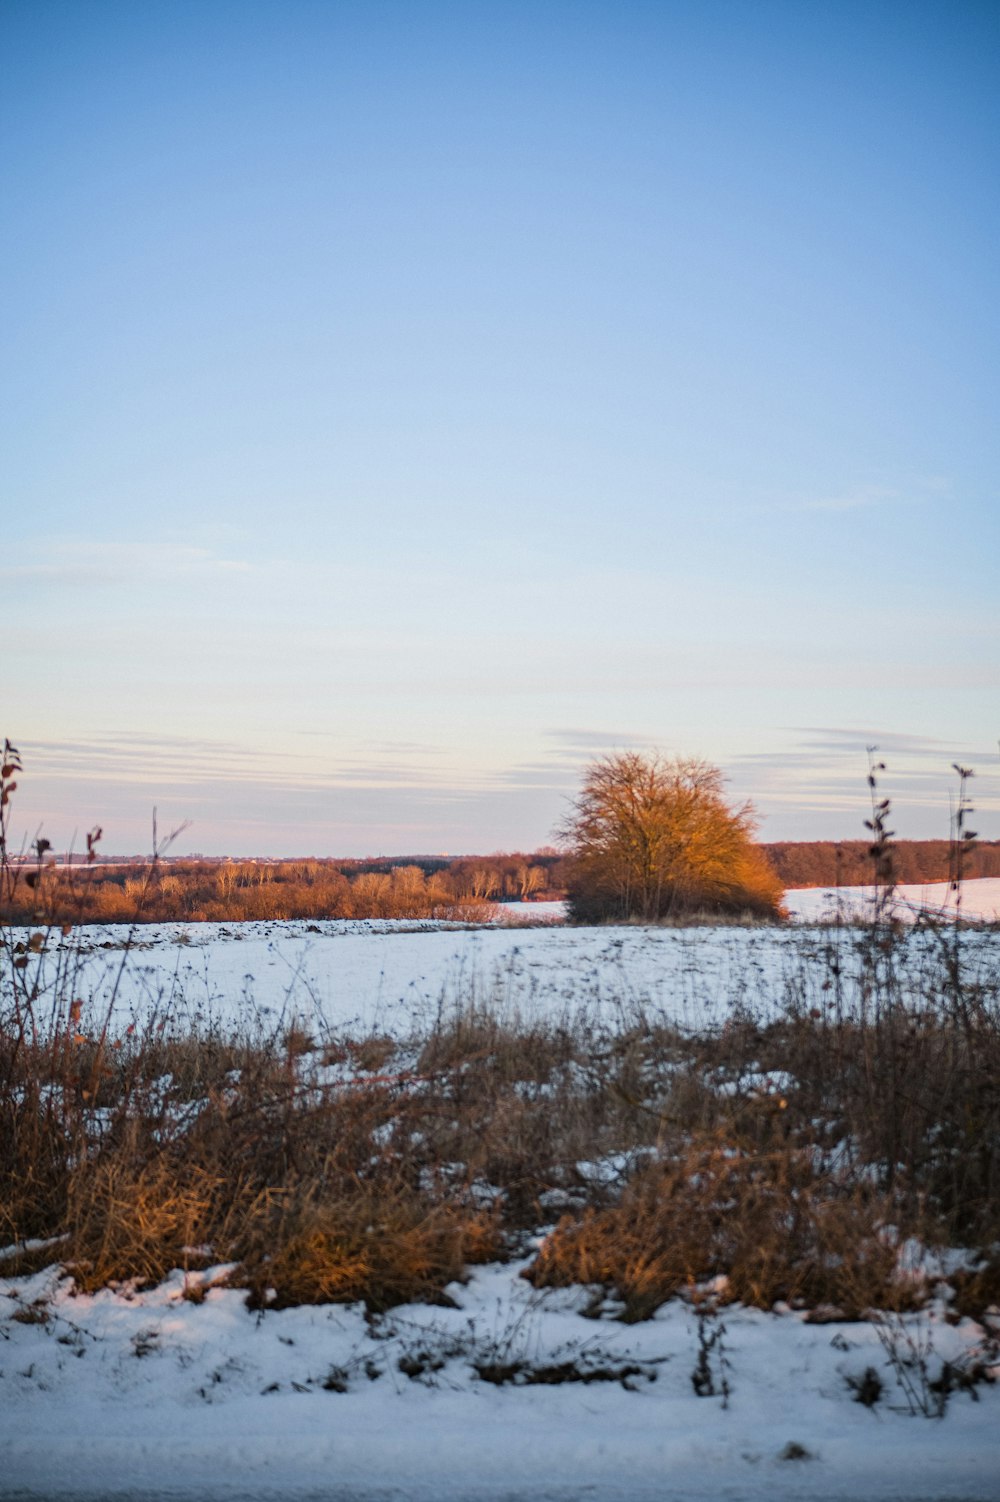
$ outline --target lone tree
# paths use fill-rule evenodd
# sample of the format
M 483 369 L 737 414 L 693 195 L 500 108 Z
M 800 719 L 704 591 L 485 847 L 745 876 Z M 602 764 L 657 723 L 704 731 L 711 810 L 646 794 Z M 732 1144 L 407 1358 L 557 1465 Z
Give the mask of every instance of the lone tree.
M 755 819 L 750 804 L 730 808 L 723 796 L 721 771 L 703 761 L 626 752 L 601 758 L 587 768 L 583 786 L 560 833 L 569 846 L 569 901 L 571 917 L 582 922 L 636 917 L 647 921 L 696 913 L 780 916 L 781 884 L 761 850 L 751 842 Z

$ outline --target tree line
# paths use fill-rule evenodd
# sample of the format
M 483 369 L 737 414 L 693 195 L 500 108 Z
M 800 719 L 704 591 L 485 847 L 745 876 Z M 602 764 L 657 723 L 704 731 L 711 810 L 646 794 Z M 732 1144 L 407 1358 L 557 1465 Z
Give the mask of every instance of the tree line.
M 784 887 L 850 886 L 872 884 L 872 862 L 869 840 L 854 840 L 841 842 L 820 841 L 767 843 L 760 846 Z M 893 879 L 900 884 L 922 884 L 949 880 L 953 846 L 949 840 L 894 840 L 892 844 Z M 963 877 L 967 879 L 1000 877 L 1000 841 L 977 841 L 963 856 Z
M 0 900 L 0 919 L 13 922 L 100 923 L 228 921 L 349 918 L 446 919 L 473 921 L 487 915 L 496 901 L 530 901 L 549 890 L 560 857 L 554 851 L 534 855 L 510 854 L 452 860 L 343 862 L 314 859 L 298 861 L 171 860 L 60 867 L 41 859 L 12 868 Z

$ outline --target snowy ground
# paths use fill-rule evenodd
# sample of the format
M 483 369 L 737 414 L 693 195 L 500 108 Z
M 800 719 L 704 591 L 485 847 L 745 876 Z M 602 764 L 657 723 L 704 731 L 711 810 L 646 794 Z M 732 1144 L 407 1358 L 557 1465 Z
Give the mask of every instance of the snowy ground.
M 827 921 L 839 912 L 858 920 L 871 916 L 874 889 L 861 887 L 787 889 L 783 900 L 793 920 L 810 923 Z M 905 884 L 897 887 L 895 909 L 900 917 L 913 920 L 920 912 L 947 918 L 955 915 L 956 894 L 947 882 Z M 1000 878 L 980 878 L 963 882 L 961 892 L 961 915 L 967 921 L 1000 922 Z M 560 901 L 533 904 L 502 904 L 510 922 L 522 922 L 527 914 L 534 921 L 560 921 L 565 915 L 565 904 Z
M 838 910 L 846 917 L 861 919 L 871 916 L 873 897 L 872 887 L 796 889 L 785 893 L 785 903 L 794 919 L 805 922 L 823 921 L 835 916 Z M 922 884 L 900 885 L 895 890 L 894 910 L 901 918 L 913 920 L 920 912 L 948 919 L 956 914 L 957 895 L 946 882 Z M 961 916 L 968 921 L 1000 922 L 1000 878 L 984 878 L 963 882 L 961 890 Z
M 587 1010 L 617 1019 L 623 1012 L 651 1011 L 693 1025 L 722 1020 L 736 1000 L 761 1006 L 784 975 L 811 963 L 825 940 L 790 928 L 498 928 L 462 930 L 428 924 L 333 921 L 142 927 L 123 969 L 124 928 L 88 929 L 67 941 L 82 953 L 73 991 L 85 999 L 91 1020 L 111 1013 L 115 1029 L 156 1016 L 180 1025 L 189 1017 L 204 1025 L 253 1021 L 268 1031 L 293 1019 L 323 1030 L 374 1029 L 399 1034 L 430 1025 L 441 1009 L 474 999 L 525 1015 L 576 1016 Z
M 692 1027 L 721 1024 L 737 1004 L 767 1015 L 790 991 L 810 1006 L 828 981 L 831 944 L 837 944 L 847 968 L 857 952 L 857 934 L 812 925 L 833 910 L 837 894 L 818 889 L 786 894 L 800 926 L 571 928 L 549 922 L 527 928 L 465 929 L 433 922 L 347 921 L 142 926 L 132 931 L 132 952 L 123 953 L 131 931 L 121 926 L 81 929 L 63 942 L 75 965 L 71 991 L 85 1003 L 85 1021 L 92 1029 L 110 1015 L 113 1031 L 162 1021 L 168 1026 L 240 1024 L 270 1032 L 295 1020 L 321 1032 L 374 1029 L 398 1035 L 428 1026 L 442 1009 L 474 999 L 527 1016 L 581 1016 L 616 1022 L 642 1014 Z M 966 884 L 965 911 L 986 913 L 1000 898 L 1000 881 Z M 999 937 L 988 929 L 968 930 L 963 940 L 972 966 L 995 951 Z M 933 936 L 914 935 L 908 957 L 915 973 L 934 944 Z M 865 889 L 841 889 L 849 915 Z
M 582 1317 L 587 1290 L 536 1292 L 518 1276 L 518 1265 L 475 1268 L 467 1284 L 450 1287 L 455 1308 L 410 1306 L 367 1324 L 359 1307 L 323 1306 L 250 1314 L 241 1293 L 216 1287 L 199 1304 L 186 1300 L 182 1272 L 154 1291 L 75 1297 L 50 1271 L 0 1286 L 0 1495 L 211 1498 L 321 1495 L 326 1498 L 572 1498 L 647 1499 L 804 1497 L 997 1499 L 1000 1495 L 1000 1383 L 952 1395 L 943 1419 L 912 1414 L 876 1331 L 869 1324 L 808 1324 L 800 1314 L 724 1308 L 721 1337 L 708 1358 L 715 1396 L 697 1397 L 692 1380 L 699 1347 L 697 1317 L 678 1300 L 640 1326 Z M 899 1351 L 929 1347 L 932 1376 L 945 1358 L 968 1364 L 983 1355 L 983 1331 L 968 1321 L 949 1324 L 937 1308 L 898 1331 Z M 850 1390 L 871 1366 L 885 1385 L 877 1405 L 864 1408 Z M 212 1274 L 191 1274 L 187 1288 L 212 1280 Z

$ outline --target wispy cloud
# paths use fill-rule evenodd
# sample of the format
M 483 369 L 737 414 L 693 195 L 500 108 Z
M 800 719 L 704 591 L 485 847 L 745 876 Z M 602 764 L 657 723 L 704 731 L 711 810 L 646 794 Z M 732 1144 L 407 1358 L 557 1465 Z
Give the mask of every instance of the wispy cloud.
M 579 780 L 579 761 L 564 764 L 547 761 L 522 762 L 497 774 L 493 780 L 494 785 L 505 786 L 510 789 L 526 789 L 563 791 L 576 786 Z
M 557 750 L 572 754 L 591 754 L 653 745 L 650 738 L 629 733 L 591 730 L 576 728 L 558 728 L 545 731 L 546 739 L 555 742 Z
M 563 794 L 578 787 L 582 766 L 597 757 L 631 749 L 655 749 L 657 745 L 650 737 L 633 734 L 571 727 L 550 729 L 543 732 L 543 740 L 549 743 L 540 756 L 519 762 L 494 774 L 491 780 L 492 787 L 528 791 L 546 791 Z
M 950 766 L 952 760 L 971 757 L 985 761 L 996 757 L 996 749 L 986 750 L 950 740 L 876 728 L 800 727 L 791 733 L 806 737 L 806 743 L 812 750 L 839 753 L 847 751 L 866 752 L 870 746 L 881 755 L 903 758 L 932 758 Z
M 867 781 L 869 747 L 886 768 L 880 777 L 881 793 L 891 798 L 900 830 L 917 810 L 938 809 L 944 821 L 941 833 L 947 835 L 948 799 L 954 784 L 953 762 L 977 768 L 976 803 L 983 811 L 997 807 L 997 752 L 937 738 L 877 728 L 819 727 L 794 730 L 797 742 L 782 750 L 749 753 L 731 757 L 727 765 L 734 787 L 751 797 L 763 816 L 794 810 L 801 816 L 822 812 L 850 815 L 849 824 L 838 832 L 838 837 L 863 834 L 862 820 L 868 815 L 869 793 Z M 926 834 L 926 815 L 921 822 Z
M 36 771 L 44 777 L 80 782 L 107 781 L 120 785 L 124 782 L 154 786 L 167 783 L 177 788 L 208 780 L 233 780 L 249 774 L 264 776 L 272 763 L 274 777 L 280 777 L 278 762 L 264 751 L 240 744 L 193 737 L 120 732 L 68 740 L 43 740 L 22 743 L 21 750 L 28 775 Z
M 392 742 L 375 743 L 350 756 L 334 754 L 319 761 L 314 750 L 300 753 L 191 736 L 120 732 L 68 740 L 40 740 L 20 747 L 27 768 L 47 778 L 76 783 L 100 782 L 146 788 L 155 796 L 160 788 L 174 796 L 202 796 L 205 789 L 225 784 L 252 784 L 260 790 L 281 789 L 289 793 L 390 788 L 397 790 L 435 791 L 442 797 L 471 796 L 474 788 L 490 781 L 472 771 L 462 772 L 445 763 L 439 752 L 437 764 L 425 764 L 434 749 L 415 742 L 410 748 Z
M 805 512 L 841 512 L 872 508 L 898 502 L 902 499 L 900 491 L 891 487 L 870 485 L 827 496 L 802 499 L 796 503 L 792 503 L 789 508 Z
M 127 734 L 21 743 L 26 772 L 17 796 L 15 839 L 43 832 L 61 848 L 80 848 L 79 830 L 97 822 L 104 828 L 103 850 L 132 854 L 148 847 L 150 813 L 157 808 L 160 834 L 183 824 L 186 833 L 172 848 L 175 855 L 194 850 L 217 854 L 341 854 L 472 853 L 484 850 L 483 824 L 496 830 L 495 841 L 507 848 L 533 848 L 547 835 L 558 814 L 558 801 L 546 790 L 523 784 L 507 786 L 501 776 L 461 774 L 448 768 L 421 771 L 408 762 L 340 761 L 318 770 L 314 762 L 224 742 L 174 736 Z
M 168 542 L 142 541 L 102 542 L 79 538 L 63 538 L 34 541 L 28 550 L 29 556 L 19 562 L 0 566 L 0 582 L 11 584 L 34 582 L 76 587 L 103 585 L 141 584 L 153 580 L 202 579 L 253 573 L 255 566 L 245 559 L 223 556 L 205 547 Z
M 767 509 L 801 514 L 816 513 L 843 513 L 895 506 L 919 506 L 951 496 L 953 489 L 952 482 L 945 476 L 932 475 L 919 477 L 891 484 L 874 482 L 862 483 L 816 495 L 796 495 L 777 501 Z

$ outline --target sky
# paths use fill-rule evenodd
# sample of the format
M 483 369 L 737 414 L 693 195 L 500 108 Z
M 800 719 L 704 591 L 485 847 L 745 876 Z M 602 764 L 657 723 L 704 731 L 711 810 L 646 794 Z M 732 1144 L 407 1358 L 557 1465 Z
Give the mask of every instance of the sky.
M 763 839 L 862 838 L 868 746 L 877 746 L 900 837 L 947 837 L 954 761 L 974 767 L 978 832 L 1000 839 L 1000 275 L 1000 5 L 972 0 L 575 0 L 405 0 L 0 0 L 0 597 L 4 632 L 0 729 L 23 754 L 13 829 L 64 848 L 100 824 L 107 853 L 137 852 L 182 823 L 173 853 L 304 855 L 494 851 L 549 844 L 590 759 L 624 747 L 703 758 L 723 768 L 733 800 L 753 799 Z

